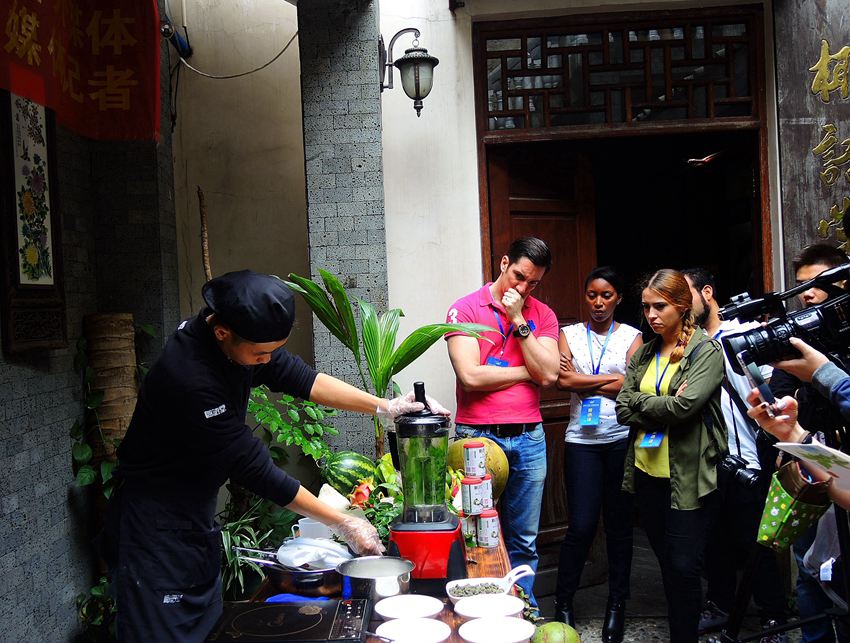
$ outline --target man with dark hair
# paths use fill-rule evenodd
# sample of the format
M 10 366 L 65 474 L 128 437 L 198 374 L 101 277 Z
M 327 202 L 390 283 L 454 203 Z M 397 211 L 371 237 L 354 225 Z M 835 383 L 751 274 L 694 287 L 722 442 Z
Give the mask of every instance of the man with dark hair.
M 530 564 L 535 570 L 538 562 L 536 543 L 546 470 L 546 444 L 540 409 L 540 387 L 555 384 L 559 368 L 557 319 L 552 309 L 530 295 L 551 266 L 551 255 L 544 241 L 533 237 L 524 237 L 513 242 L 501 261 L 497 279 L 455 302 L 447 312 L 447 323 L 473 322 L 492 326 L 494 331 L 481 340 L 459 334 L 447 334 L 448 351 L 457 379 L 457 395 L 456 436 L 461 437 L 488 437 L 501 446 L 509 460 L 509 478 L 500 502 L 502 531 L 512 565 Z M 518 582 L 534 606 L 533 577 L 525 577 Z
M 721 393 L 722 410 L 727 429 L 729 453 L 742 459 L 742 465 L 759 477 L 755 485 L 744 485 L 729 474 L 718 476 L 719 504 L 714 528 L 706 546 L 705 569 L 708 585 L 705 605 L 700 621 L 700 633 L 718 630 L 724 625 L 735 602 L 737 572 L 757 550 L 756 538 L 761 515 L 769 485 L 771 470 L 762 472 L 762 464 L 757 444 L 758 429 L 746 414 L 746 400 L 751 388 L 746 378 L 734 372 L 725 353 L 725 377 Z M 681 270 L 691 289 L 695 320 L 713 340 L 758 326 L 757 322 L 745 324 L 736 319 L 720 321 L 714 276 L 707 269 L 697 267 Z M 762 625 L 766 628 L 786 621 L 785 601 L 775 555 L 761 551 L 753 583 L 752 596 L 759 609 Z M 760 371 L 765 379 L 770 379 L 772 370 L 769 366 L 762 366 Z M 787 641 L 784 634 L 764 641 Z
M 769 386 L 777 399 L 789 395 L 796 398 L 799 404 L 798 422 L 805 429 L 814 434 L 831 431 L 843 424 L 842 418 L 830 401 L 818 393 L 816 389 L 786 371 L 775 369 Z M 803 563 L 803 557 L 814 540 L 817 527 L 813 527 L 792 545 L 799 570 L 796 587 L 798 610 L 801 618 L 822 614 L 824 610 L 832 607 L 832 602 L 822 590 L 817 580 L 809 575 Z M 825 270 L 847 263 L 847 255 L 835 247 L 822 243 L 808 246 L 794 259 L 793 264 L 797 285 L 810 280 Z M 802 643 L 832 643 L 836 640 L 832 625 L 828 618 L 801 626 Z M 813 286 L 798 295 L 804 308 L 822 303 L 829 298 L 828 292 Z
M 260 385 L 339 409 L 391 416 L 425 408 L 413 396 L 384 400 L 317 371 L 284 349 L 294 321 L 295 303 L 293 294 L 279 278 L 246 270 L 224 274 L 204 284 L 202 293 L 207 306 L 197 316 L 181 323 L 144 379 L 131 423 L 118 451 L 119 465 L 114 476 L 121 483 L 111 501 L 100 548 L 110 567 L 118 608 L 118 639 L 125 642 L 200 642 L 205 640 L 222 612 L 221 579 L 221 533 L 214 519 L 218 491 L 228 478 L 260 496 L 325 524 L 360 554 L 380 554 L 383 548 L 374 527 L 365 520 L 329 507 L 274 464 L 267 448 L 245 423 L 250 388 Z M 432 411 L 449 414 L 436 403 L 429 400 Z

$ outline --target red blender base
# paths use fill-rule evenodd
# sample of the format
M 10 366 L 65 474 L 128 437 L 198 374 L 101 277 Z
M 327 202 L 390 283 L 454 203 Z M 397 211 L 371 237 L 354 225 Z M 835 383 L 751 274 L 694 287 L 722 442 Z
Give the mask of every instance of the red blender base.
M 415 529 L 410 529 L 410 523 L 402 523 L 399 529 L 390 528 L 390 540 L 388 554 L 401 556 L 416 564 L 411 574 L 414 579 L 454 579 L 467 577 L 463 549 L 463 540 L 460 523 L 455 530 L 445 531 L 438 531 Z

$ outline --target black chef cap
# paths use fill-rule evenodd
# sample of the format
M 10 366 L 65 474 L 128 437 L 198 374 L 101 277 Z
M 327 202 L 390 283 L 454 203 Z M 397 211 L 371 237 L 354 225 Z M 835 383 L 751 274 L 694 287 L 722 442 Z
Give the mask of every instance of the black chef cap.
M 294 321 L 295 309 L 295 301 L 292 292 L 278 277 L 254 272 L 249 270 L 226 273 L 207 282 L 202 289 L 202 295 L 208 306 L 217 314 L 221 321 L 231 327 L 235 333 L 244 339 L 255 343 L 276 342 L 288 337 Z

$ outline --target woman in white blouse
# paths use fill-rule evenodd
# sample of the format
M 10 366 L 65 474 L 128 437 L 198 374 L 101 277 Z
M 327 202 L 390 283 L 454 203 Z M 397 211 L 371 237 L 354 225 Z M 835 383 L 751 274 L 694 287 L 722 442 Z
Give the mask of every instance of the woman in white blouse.
M 614 321 L 615 309 L 622 299 L 623 282 L 611 267 L 597 267 L 587 276 L 584 288 L 589 321 L 564 327 L 558 341 L 561 357 L 558 387 L 572 392 L 570 421 L 566 431 L 565 459 L 565 482 L 570 523 L 561 548 L 556 595 L 556 619 L 574 626 L 573 601 L 601 513 L 606 533 L 609 570 L 609 597 L 601 638 L 607 643 L 619 643 L 623 638 L 625 603 L 628 597 L 632 552 L 631 496 L 621 490 L 629 427 L 617 423 L 614 401 L 621 387 L 629 360 L 642 342 L 639 329 Z

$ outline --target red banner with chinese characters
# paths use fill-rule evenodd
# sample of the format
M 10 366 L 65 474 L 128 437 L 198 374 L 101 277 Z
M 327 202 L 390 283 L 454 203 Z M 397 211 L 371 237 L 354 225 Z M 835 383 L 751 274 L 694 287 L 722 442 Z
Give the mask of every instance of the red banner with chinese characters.
M 158 135 L 160 115 L 160 46 L 159 19 L 156 0 L 4 0 L 0 6 L 9 7 L 1 16 L 4 26 L 0 49 L 0 86 L 54 110 L 58 121 L 67 128 L 87 137 L 98 139 L 155 139 Z

